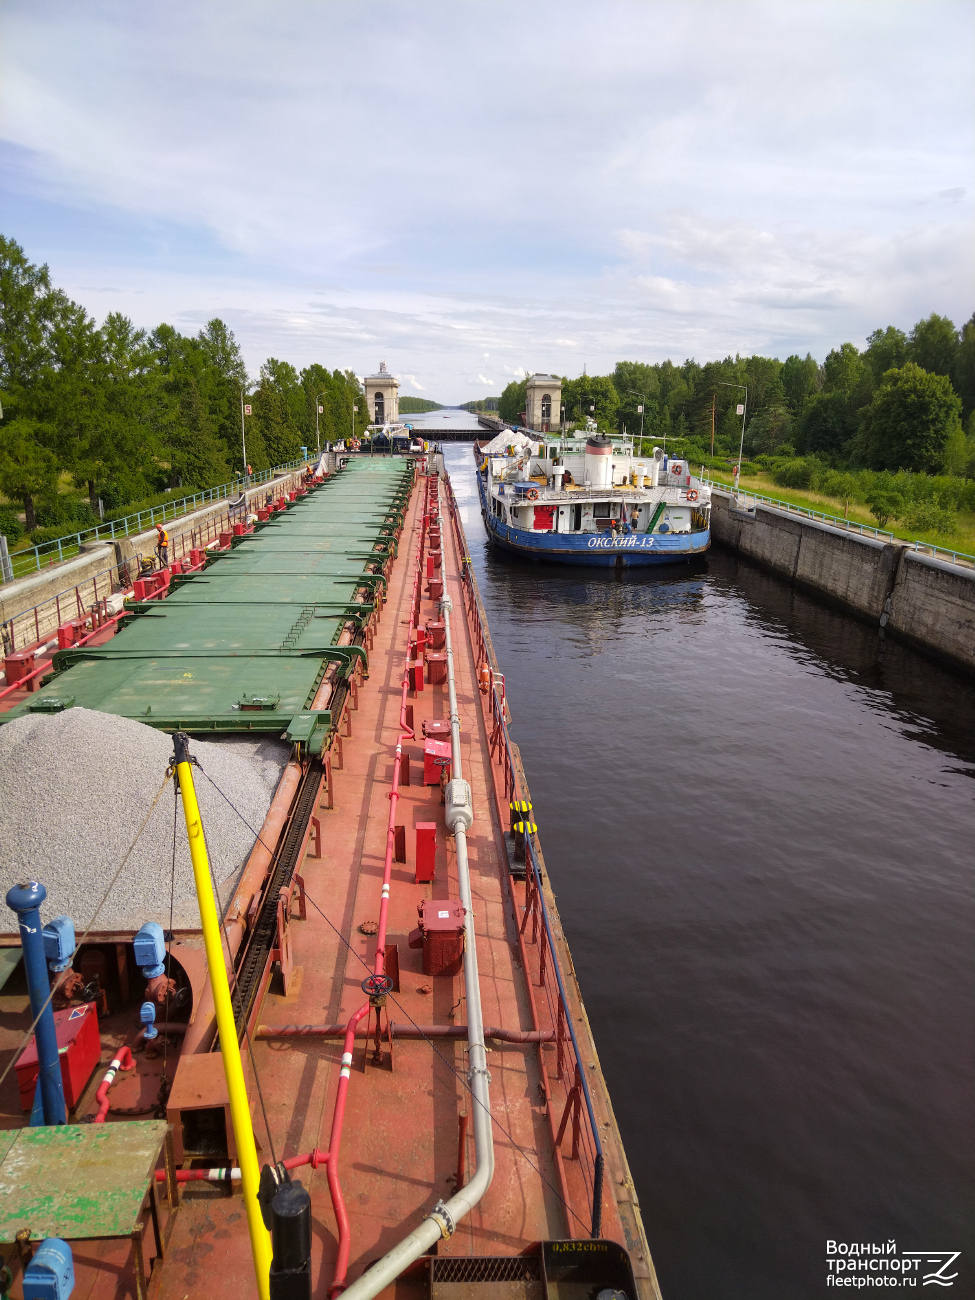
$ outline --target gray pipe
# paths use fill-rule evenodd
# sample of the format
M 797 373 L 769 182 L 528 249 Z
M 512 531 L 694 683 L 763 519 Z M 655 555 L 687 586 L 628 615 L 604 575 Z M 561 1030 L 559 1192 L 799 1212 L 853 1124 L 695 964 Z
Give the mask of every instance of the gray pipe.
M 473 820 L 470 789 L 461 774 L 460 723 L 456 697 L 450 627 L 451 600 L 448 595 L 439 604 L 445 626 L 449 708 L 451 724 L 452 778 L 447 787 L 447 825 L 454 834 L 461 904 L 466 908 L 465 929 L 464 975 L 468 1022 L 468 1081 L 473 1097 L 473 1122 L 477 1171 L 468 1183 L 445 1203 L 439 1200 L 420 1225 L 344 1291 L 342 1300 L 371 1300 L 439 1239 L 451 1237 L 459 1221 L 473 1210 L 489 1187 L 495 1170 L 489 1088 L 474 927 L 474 916 L 468 863 L 466 833 Z

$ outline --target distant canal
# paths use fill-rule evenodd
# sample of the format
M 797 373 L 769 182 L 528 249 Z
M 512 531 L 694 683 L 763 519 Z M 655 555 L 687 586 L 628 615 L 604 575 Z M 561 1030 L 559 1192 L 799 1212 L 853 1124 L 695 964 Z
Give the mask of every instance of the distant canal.
M 467 445 L 445 449 L 508 690 L 547 861 L 630 1160 L 665 1300 L 799 1300 L 828 1294 L 827 1241 L 896 1243 L 898 1251 L 962 1251 L 951 1295 L 973 1296 L 972 1167 L 973 1064 L 975 704 L 970 684 L 719 550 L 693 571 L 609 573 L 535 565 L 486 549 Z

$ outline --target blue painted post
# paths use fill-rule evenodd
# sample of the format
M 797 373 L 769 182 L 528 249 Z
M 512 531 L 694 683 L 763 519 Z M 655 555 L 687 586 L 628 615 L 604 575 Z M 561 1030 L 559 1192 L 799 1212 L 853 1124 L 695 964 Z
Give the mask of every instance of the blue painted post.
M 38 882 L 26 882 L 13 886 L 6 895 L 6 905 L 18 915 L 32 1017 L 37 1020 L 35 1031 L 39 1067 L 38 1088 L 42 1098 L 44 1123 L 50 1125 L 66 1124 L 66 1111 L 53 1011 L 50 999 L 50 988 L 39 907 L 46 898 L 46 888 Z

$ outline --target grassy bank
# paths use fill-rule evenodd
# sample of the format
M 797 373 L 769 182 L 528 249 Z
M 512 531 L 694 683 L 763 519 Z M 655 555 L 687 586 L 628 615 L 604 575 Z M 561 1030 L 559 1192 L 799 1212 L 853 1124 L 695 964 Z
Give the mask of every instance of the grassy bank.
M 740 484 L 745 491 L 751 491 L 799 506 L 827 513 L 843 518 L 846 502 L 813 490 L 800 490 L 780 486 L 767 472 L 744 472 Z M 949 550 L 961 551 L 975 556 L 975 513 L 961 511 L 956 515 L 957 523 L 953 531 L 947 534 L 935 532 L 918 532 L 905 529 L 895 518 L 889 521 L 885 529 L 899 539 L 917 541 Z M 876 527 L 877 521 L 865 505 L 850 500 L 844 516 L 852 521 Z M 731 475 L 713 469 L 711 476 L 716 483 L 732 487 Z

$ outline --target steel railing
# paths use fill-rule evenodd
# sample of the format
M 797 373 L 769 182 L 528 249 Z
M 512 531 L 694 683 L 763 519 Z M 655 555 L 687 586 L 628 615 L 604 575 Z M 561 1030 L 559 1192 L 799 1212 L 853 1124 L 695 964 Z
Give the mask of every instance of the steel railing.
M 916 553 L 929 554 L 936 558 L 944 558 L 949 562 L 965 566 L 975 566 L 975 555 L 940 547 L 934 544 L 918 540 L 898 539 L 892 532 L 806 507 L 741 488 L 736 488 L 721 482 L 704 478 L 706 471 L 702 469 L 701 480 L 708 487 L 726 491 L 735 498 L 741 508 L 750 508 L 740 504 L 748 500 L 769 505 L 806 518 L 861 535 L 870 536 L 878 540 L 903 541 Z
M 46 543 L 10 552 L 7 582 L 76 557 L 83 545 L 101 541 L 108 542 L 147 531 L 159 523 L 165 523 L 237 493 L 248 491 L 309 463 L 305 460 L 297 460 L 245 477 L 241 476 L 228 483 L 130 514 L 121 519 L 62 536 Z
M 592 1066 L 582 1060 L 542 882 L 542 873 L 534 842 L 526 835 L 525 912 L 519 923 L 519 942 L 527 983 L 534 1030 L 547 1027 L 555 1032 L 555 1079 L 551 1078 L 540 1046 L 539 1060 L 545 1104 L 553 1145 L 554 1162 L 562 1196 L 573 1217 L 581 1189 L 587 1203 L 592 1238 L 600 1236 L 605 1161 L 586 1071 Z M 453 490 L 448 478 L 445 491 L 460 555 L 468 621 L 474 635 L 477 661 L 489 664 L 493 672 L 490 690 L 491 728 L 489 743 L 492 761 L 500 767 L 505 801 L 530 798 L 528 788 L 515 763 L 506 717 L 505 701 L 497 686 L 497 666 Z M 507 823 L 508 807 L 497 808 L 503 825 Z

